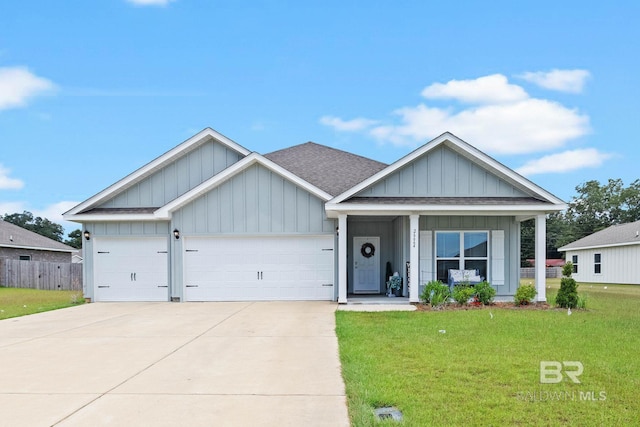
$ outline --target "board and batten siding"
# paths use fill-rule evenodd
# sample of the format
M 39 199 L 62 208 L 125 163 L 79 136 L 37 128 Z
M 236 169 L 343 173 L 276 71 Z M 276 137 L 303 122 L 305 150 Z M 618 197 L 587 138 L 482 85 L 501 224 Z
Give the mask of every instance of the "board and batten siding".
M 577 282 L 592 283 L 621 284 L 640 284 L 640 244 L 614 247 L 577 250 L 568 250 L 566 253 L 566 260 L 571 261 L 574 255 L 578 255 L 578 273 L 574 273 L 572 276 Z M 594 254 L 601 254 L 601 274 L 596 274 L 594 268 Z
M 220 143 L 213 140 L 209 140 L 181 157 L 171 162 L 150 176 L 145 178 L 98 207 L 102 208 L 161 207 L 227 168 L 241 159 L 242 155 Z
M 512 296 L 519 285 L 519 270 L 520 258 L 519 247 L 520 225 L 514 217 L 506 216 L 497 217 L 491 216 L 421 216 L 419 221 L 420 237 L 420 276 L 421 286 L 430 280 L 435 280 L 435 232 L 440 231 L 489 231 L 488 263 L 490 277 L 488 279 L 495 288 L 498 296 Z M 502 271 L 494 271 L 497 267 L 502 267 Z M 421 250 L 428 244 L 427 250 Z M 502 247 L 495 246 L 502 242 Z
M 255 164 L 173 213 L 173 225 L 184 234 L 197 235 L 234 234 L 288 234 L 292 233 L 313 234 L 322 234 L 335 233 L 335 221 L 326 217 L 323 201 L 310 193 L 261 165 Z
M 500 178 L 492 174 L 463 156 L 446 147 L 441 146 L 396 171 L 381 181 L 358 193 L 357 196 L 370 197 L 400 196 L 423 197 L 524 197 L 528 195 Z
M 117 222 L 99 222 L 82 224 L 82 230 L 86 230 L 90 232 L 91 236 L 90 240 L 82 239 L 83 263 L 83 290 L 84 296 L 89 298 L 94 299 L 94 268 L 93 245 L 95 237 L 114 237 L 118 236 L 125 237 L 164 237 L 171 238 L 171 233 L 168 221 L 121 221 Z

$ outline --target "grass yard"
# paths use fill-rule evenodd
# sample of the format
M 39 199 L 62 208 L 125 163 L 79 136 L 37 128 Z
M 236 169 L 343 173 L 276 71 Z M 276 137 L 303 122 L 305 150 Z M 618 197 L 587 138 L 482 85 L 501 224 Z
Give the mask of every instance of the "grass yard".
M 0 320 L 3 319 L 21 316 L 68 307 L 84 303 L 84 299 L 81 292 L 77 291 L 58 291 L 12 288 L 0 287 Z
M 352 426 L 397 425 L 393 420 L 374 420 L 373 410 L 377 407 L 395 406 L 403 412 L 405 426 L 447 425 L 640 425 L 640 286 L 580 284 L 579 294 L 588 294 L 587 310 L 574 310 L 570 316 L 565 309 L 531 310 L 487 308 L 476 310 L 454 310 L 435 312 L 387 312 L 369 313 L 336 311 L 340 353 Z M 561 383 L 541 384 L 540 377 L 540 361 L 579 361 L 585 369 L 575 384 L 565 373 Z M 549 281 L 548 297 L 554 297 L 559 285 L 558 279 Z M 565 371 L 576 371 L 576 367 L 567 367 Z

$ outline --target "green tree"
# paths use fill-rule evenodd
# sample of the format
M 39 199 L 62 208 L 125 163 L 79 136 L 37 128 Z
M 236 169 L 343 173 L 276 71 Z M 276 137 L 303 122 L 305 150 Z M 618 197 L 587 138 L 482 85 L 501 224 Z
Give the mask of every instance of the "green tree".
M 68 245 L 77 249 L 81 249 L 82 247 L 82 232 L 80 229 L 76 229 L 68 234 L 68 238 L 64 243 Z
M 625 188 L 621 179 L 609 179 L 605 185 L 595 180 L 591 180 L 576 187 L 577 194 L 569 204 L 566 214 L 568 225 L 563 243 L 571 242 L 608 227 L 612 225 L 632 222 L 640 219 L 640 179 L 633 182 Z
M 22 214 L 17 213 L 4 215 L 3 220 L 21 227 L 59 242 L 63 241 L 64 230 L 62 226 L 45 218 L 39 217 L 34 217 L 32 213 L 25 210 Z

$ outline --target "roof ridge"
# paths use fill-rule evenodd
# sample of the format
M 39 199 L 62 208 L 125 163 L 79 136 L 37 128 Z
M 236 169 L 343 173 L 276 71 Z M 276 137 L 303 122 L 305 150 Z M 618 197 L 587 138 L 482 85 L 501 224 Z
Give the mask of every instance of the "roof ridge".
M 323 144 L 312 141 L 307 141 L 307 142 L 287 147 L 264 154 L 265 157 L 273 154 L 299 147 L 306 145 L 311 145 L 338 152 L 343 153 L 347 155 L 356 157 L 380 164 L 381 165 L 388 166 L 388 164 L 374 159 L 351 152 L 338 148 L 333 147 Z

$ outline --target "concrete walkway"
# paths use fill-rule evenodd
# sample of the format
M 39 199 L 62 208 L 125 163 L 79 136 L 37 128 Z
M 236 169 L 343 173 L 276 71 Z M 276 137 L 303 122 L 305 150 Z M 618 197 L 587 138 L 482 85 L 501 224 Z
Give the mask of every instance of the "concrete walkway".
M 261 302 L 257 303 L 99 303 L 0 321 L 0 426 L 345 426 L 349 425 L 344 387 L 339 362 L 334 313 L 337 305 L 329 302 Z

